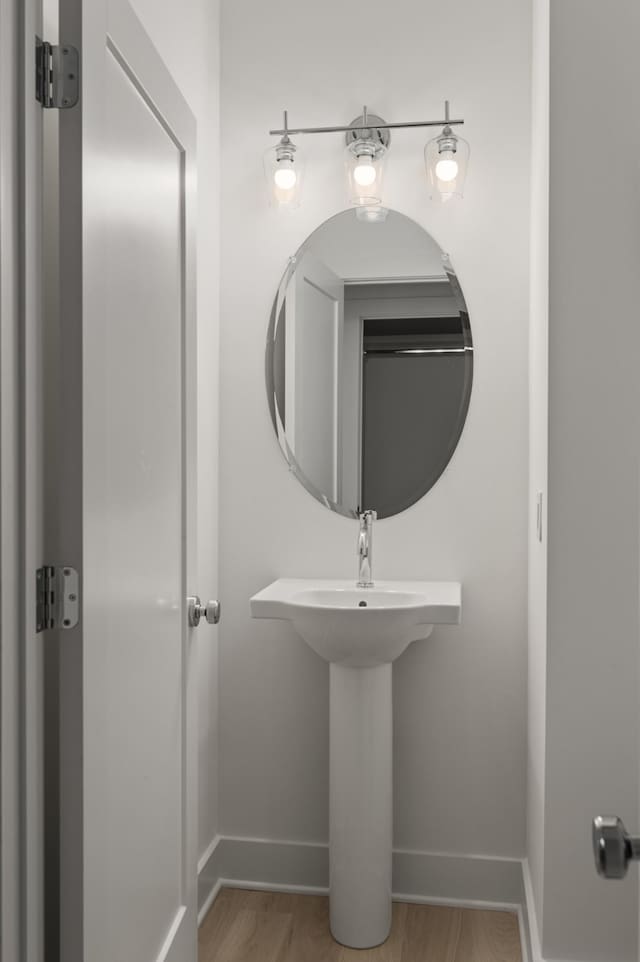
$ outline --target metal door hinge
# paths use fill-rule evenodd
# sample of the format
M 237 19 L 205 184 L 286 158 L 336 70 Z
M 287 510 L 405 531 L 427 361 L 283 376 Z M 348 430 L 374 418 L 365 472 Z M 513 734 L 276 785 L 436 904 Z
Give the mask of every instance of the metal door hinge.
M 69 566 L 60 567 L 44 566 L 36 570 L 36 632 L 54 628 L 69 629 L 77 625 L 79 618 L 79 579 L 77 570 Z
M 66 109 L 76 105 L 79 98 L 79 54 L 77 48 L 67 44 L 54 45 L 36 38 L 35 59 L 36 81 L 36 99 L 46 108 Z

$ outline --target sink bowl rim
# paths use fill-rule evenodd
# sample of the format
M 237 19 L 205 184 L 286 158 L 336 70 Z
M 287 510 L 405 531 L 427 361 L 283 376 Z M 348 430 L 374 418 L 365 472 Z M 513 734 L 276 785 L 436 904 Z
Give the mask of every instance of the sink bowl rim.
M 364 588 L 352 587 L 336 588 L 305 588 L 290 596 L 287 603 L 290 607 L 313 611 L 340 612 L 352 611 L 361 613 L 366 612 L 389 613 L 408 612 L 430 606 L 424 594 L 405 590 L 383 589 L 375 586 Z M 328 602 L 316 601 L 310 596 L 314 594 L 330 596 Z M 378 601 L 382 600 L 382 603 L 361 605 L 362 601 L 367 601 L 367 594 Z M 406 603 L 400 602 L 399 598 L 412 599 Z M 391 603 L 384 603 L 387 597 Z
M 357 606 L 330 607 L 326 605 L 314 605 L 295 603 L 293 598 L 306 591 L 321 590 L 362 592 L 365 599 L 367 591 L 398 592 L 417 595 L 418 603 L 414 605 L 400 605 L 385 607 L 368 607 L 361 610 L 378 612 L 378 619 L 383 620 L 383 613 L 398 615 L 402 613 L 416 615 L 430 624 L 460 624 L 462 608 L 462 587 L 461 582 L 416 580 L 412 579 L 376 580 L 373 588 L 358 588 L 356 579 L 280 577 L 260 590 L 250 598 L 251 617 L 259 619 L 274 619 L 291 621 L 293 615 L 302 616 L 305 610 L 310 614 L 324 613 L 327 617 L 352 611 L 359 610 Z M 370 613 L 365 620 L 372 619 Z

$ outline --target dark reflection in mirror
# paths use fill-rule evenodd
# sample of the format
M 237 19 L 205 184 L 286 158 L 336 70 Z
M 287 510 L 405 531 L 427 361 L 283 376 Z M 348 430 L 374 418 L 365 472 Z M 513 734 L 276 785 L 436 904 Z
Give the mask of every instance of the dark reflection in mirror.
M 381 519 L 411 506 L 433 486 L 447 466 L 460 438 L 470 398 L 473 362 L 470 324 L 462 293 L 448 259 L 424 230 L 404 216 L 391 211 L 383 222 L 360 222 L 350 210 L 323 224 L 292 258 L 274 303 L 267 345 L 266 370 L 268 397 L 275 430 L 289 466 L 310 493 L 334 510 L 352 517 L 367 508 L 375 509 Z

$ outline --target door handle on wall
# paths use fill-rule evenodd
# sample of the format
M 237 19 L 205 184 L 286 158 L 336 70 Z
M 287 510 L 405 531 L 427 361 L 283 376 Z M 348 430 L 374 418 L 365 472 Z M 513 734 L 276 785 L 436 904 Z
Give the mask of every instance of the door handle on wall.
M 598 873 L 606 879 L 623 879 L 627 872 L 629 861 L 640 860 L 640 836 L 630 836 L 621 820 L 616 816 L 598 816 L 593 820 L 592 835 L 594 856 Z
M 209 600 L 206 606 L 202 606 L 199 596 L 193 596 L 188 598 L 188 621 L 190 627 L 197 627 L 200 623 L 202 616 L 210 624 L 214 625 L 219 623 L 221 615 L 221 603 L 217 600 Z

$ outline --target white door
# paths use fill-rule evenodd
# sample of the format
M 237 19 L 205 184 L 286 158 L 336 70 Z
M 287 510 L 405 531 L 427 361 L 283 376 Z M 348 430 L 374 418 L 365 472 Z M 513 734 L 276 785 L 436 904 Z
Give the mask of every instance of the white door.
M 340 501 L 341 473 L 341 429 L 339 415 L 340 393 L 340 372 L 344 319 L 344 281 L 319 260 L 307 251 L 296 268 L 292 285 L 287 294 L 285 313 L 285 380 L 286 388 L 285 411 L 285 427 L 288 442 L 304 475 L 323 494 L 335 502 Z
M 60 561 L 81 571 L 81 619 L 77 628 L 61 633 L 61 958 L 66 962 L 194 962 L 196 957 L 195 720 L 193 645 L 187 622 L 186 597 L 195 587 L 195 312 L 194 213 L 195 122 L 175 83 L 126 0 L 60 0 L 60 37 L 81 49 L 80 106 L 60 113 L 61 336 L 62 398 L 59 462 Z

